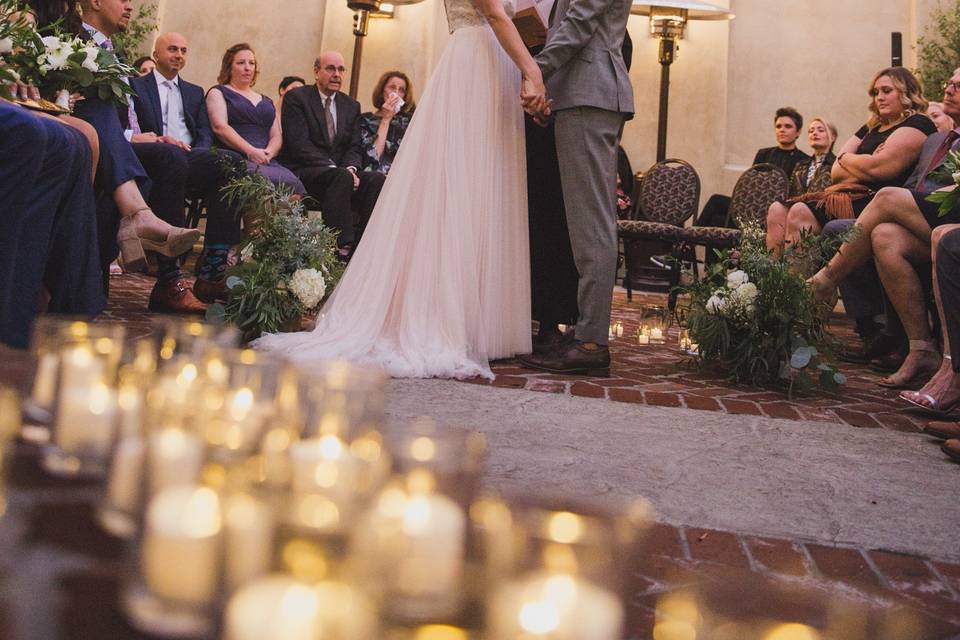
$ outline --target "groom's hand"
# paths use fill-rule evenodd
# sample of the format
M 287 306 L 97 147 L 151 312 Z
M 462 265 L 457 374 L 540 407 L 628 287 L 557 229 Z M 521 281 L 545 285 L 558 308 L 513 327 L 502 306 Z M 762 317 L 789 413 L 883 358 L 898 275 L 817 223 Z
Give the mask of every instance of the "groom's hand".
M 548 100 L 546 106 L 543 111 L 532 113 L 530 114 L 533 118 L 534 123 L 541 127 L 545 128 L 548 127 L 553 116 L 550 106 L 553 100 Z

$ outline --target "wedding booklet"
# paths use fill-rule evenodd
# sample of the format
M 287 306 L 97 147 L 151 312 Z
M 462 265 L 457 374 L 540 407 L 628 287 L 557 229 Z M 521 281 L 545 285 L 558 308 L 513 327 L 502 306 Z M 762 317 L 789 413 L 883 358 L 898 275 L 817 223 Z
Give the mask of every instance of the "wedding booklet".
M 555 0 L 516 0 L 514 4 L 515 10 L 513 21 L 517 28 L 525 45 L 529 48 L 542 46 L 546 43 L 547 28 L 550 12 Z

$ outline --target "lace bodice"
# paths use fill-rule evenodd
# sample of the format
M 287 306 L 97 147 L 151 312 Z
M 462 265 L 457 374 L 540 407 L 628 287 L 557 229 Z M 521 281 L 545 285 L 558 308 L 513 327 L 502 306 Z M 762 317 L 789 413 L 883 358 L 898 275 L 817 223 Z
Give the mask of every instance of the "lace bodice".
M 460 28 L 487 25 L 486 20 L 474 6 L 471 0 L 444 0 L 444 4 L 450 33 Z M 503 4 L 508 15 L 513 16 L 514 12 L 513 0 L 502 0 Z

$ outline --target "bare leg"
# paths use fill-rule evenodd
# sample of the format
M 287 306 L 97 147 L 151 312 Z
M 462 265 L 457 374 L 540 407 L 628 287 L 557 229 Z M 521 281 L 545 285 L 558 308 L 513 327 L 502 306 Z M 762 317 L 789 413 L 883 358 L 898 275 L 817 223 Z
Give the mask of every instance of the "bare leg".
M 880 190 L 858 218 L 855 227 L 857 231 L 852 239 L 844 243 L 831 261 L 809 281 L 818 299 L 826 299 L 835 287 L 835 283 L 843 279 L 872 255 L 871 234 L 877 225 L 887 222 L 897 223 L 921 241 L 929 242 L 931 230 L 916 204 L 910 191 L 901 188 L 887 187 Z
M 766 245 L 769 250 L 777 255 L 782 251 L 783 247 L 786 230 L 786 223 L 788 210 L 786 206 L 779 202 L 774 202 L 768 209 L 766 229 L 767 229 L 766 241 Z
M 791 207 L 787 215 L 787 225 L 785 237 L 786 244 L 793 243 L 799 240 L 802 231 L 809 231 L 818 233 L 822 230 L 819 223 L 808 206 L 802 203 L 797 203 Z
M 910 342 L 910 351 L 898 371 L 880 381 L 881 385 L 897 388 L 910 385 L 920 377 L 931 374 L 940 366 L 940 357 L 932 340 L 923 293 L 923 288 L 914 266 L 926 263 L 929 259 L 929 246 L 896 223 L 883 223 L 876 226 L 871 235 L 872 246 L 878 272 L 884 287 L 902 322 Z
M 907 391 L 900 395 L 913 403 L 935 409 L 952 405 L 960 399 L 960 378 L 953 369 L 952 360 L 950 356 L 950 343 L 941 298 L 942 294 L 937 280 L 938 276 L 934 267 L 933 272 L 933 288 L 938 313 L 943 330 L 943 351 L 944 355 L 940 368 L 927 384 L 917 392 Z M 934 229 L 931 235 L 931 261 L 935 264 L 940 241 L 946 233 L 960 229 L 959 224 L 941 226 Z

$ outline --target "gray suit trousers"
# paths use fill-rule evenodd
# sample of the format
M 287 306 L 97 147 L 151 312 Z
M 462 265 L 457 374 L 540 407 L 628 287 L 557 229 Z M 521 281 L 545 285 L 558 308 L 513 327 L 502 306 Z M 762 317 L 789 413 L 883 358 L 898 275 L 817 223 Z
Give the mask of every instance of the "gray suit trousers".
M 593 107 L 575 107 L 555 112 L 556 142 L 570 239 L 575 263 L 579 273 L 578 298 L 580 317 L 576 330 L 577 340 L 606 345 L 608 340 L 613 288 L 615 283 L 617 250 L 616 193 L 617 149 L 624 118 L 623 114 Z

